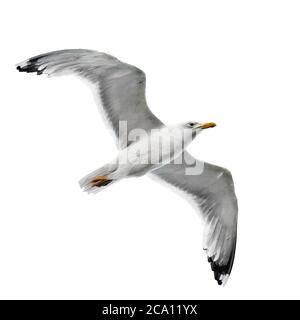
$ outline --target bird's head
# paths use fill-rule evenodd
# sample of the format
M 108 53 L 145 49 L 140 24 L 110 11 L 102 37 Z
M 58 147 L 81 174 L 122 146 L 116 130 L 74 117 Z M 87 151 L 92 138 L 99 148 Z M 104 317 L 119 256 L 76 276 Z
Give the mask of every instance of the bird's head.
M 216 125 L 215 123 L 211 122 L 206 123 L 192 122 L 186 122 L 178 125 L 172 128 L 174 137 L 177 134 L 183 138 L 186 144 L 190 143 L 202 130 L 209 128 L 215 127 Z
M 183 128 L 189 130 L 187 129 L 192 130 L 193 134 L 197 134 L 201 132 L 203 130 L 208 128 L 212 128 L 216 126 L 217 125 L 213 122 L 204 123 L 194 122 L 187 122 L 189 123 L 184 123 Z

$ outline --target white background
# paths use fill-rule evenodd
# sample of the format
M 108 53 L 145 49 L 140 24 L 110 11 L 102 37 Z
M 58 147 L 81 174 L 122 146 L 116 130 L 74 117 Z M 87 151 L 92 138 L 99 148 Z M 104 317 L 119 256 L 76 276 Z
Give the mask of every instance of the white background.
M 1 46 L 1 78 L 0 137 L 1 141 L 0 194 L 0 298 L 53 299 L 131 299 L 259 299 L 300 298 L 299 256 L 300 226 L 299 194 L 300 24 L 300 1 L 73 1 L 2 1 L 0 10 Z M 18 73 L 13 65 L 36 54 L 64 48 L 87 48 L 107 52 L 144 70 L 147 75 L 147 100 L 154 113 L 167 124 L 195 120 L 216 122 L 218 126 L 201 134 L 188 149 L 197 158 L 231 169 L 234 178 L 239 204 L 238 242 L 235 262 L 231 277 L 224 288 L 216 284 L 202 248 L 202 231 L 201 220 L 186 201 L 169 190 L 146 177 L 121 182 L 94 196 L 83 193 L 78 186 L 78 179 L 104 164 L 117 152 L 114 142 L 99 115 L 90 91 L 77 79 L 71 77 L 51 78 Z

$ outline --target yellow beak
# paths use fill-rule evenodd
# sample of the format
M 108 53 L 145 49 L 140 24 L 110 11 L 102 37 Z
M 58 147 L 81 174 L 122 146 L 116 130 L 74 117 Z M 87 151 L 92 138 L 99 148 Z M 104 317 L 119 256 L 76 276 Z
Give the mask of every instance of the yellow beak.
M 202 124 L 198 127 L 202 129 L 212 128 L 216 126 L 217 125 L 213 122 L 209 122 L 207 123 Z

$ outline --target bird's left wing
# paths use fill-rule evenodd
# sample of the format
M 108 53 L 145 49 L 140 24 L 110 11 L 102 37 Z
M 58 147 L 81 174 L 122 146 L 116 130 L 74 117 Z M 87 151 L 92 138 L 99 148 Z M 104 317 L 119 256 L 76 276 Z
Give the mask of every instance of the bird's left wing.
M 233 181 L 230 172 L 226 169 L 198 161 L 185 151 L 182 164 L 171 163 L 152 171 L 151 175 L 155 176 L 174 186 L 180 190 L 191 199 L 201 213 L 205 225 L 203 241 L 203 246 L 218 284 L 225 284 L 231 271 L 234 259 L 236 245 L 237 231 L 237 217 L 238 211 L 237 200 L 235 194 Z M 201 169 L 198 174 L 190 174 L 188 171 L 191 164 Z
M 107 119 L 119 141 L 119 146 L 122 148 L 128 145 L 127 134 L 134 129 L 142 129 L 146 131 L 162 125 L 161 121 L 154 115 L 148 107 L 146 102 L 145 93 L 146 77 L 143 71 L 131 65 L 122 62 L 116 58 L 108 54 L 90 50 L 80 49 L 70 49 L 50 52 L 36 56 L 18 64 L 17 69 L 21 72 L 34 72 L 38 74 L 58 75 L 65 74 L 74 74 L 86 80 L 90 83 L 95 94 L 96 98 L 100 98 L 100 110 L 103 109 Z M 119 127 L 120 121 L 125 121 L 128 129 L 120 132 Z

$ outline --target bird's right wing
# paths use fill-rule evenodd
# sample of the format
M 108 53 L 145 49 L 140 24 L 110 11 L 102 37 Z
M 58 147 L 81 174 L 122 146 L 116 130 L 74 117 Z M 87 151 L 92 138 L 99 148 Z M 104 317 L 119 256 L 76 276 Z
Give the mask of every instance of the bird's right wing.
M 237 219 L 238 211 L 237 200 L 235 194 L 233 181 L 230 172 L 226 169 L 196 160 L 185 151 L 184 156 L 183 163 L 179 164 L 174 163 L 168 164 L 153 171 L 151 174 L 161 179 L 182 191 L 184 195 L 191 199 L 201 213 L 205 225 L 203 241 L 203 247 L 206 252 L 213 271 L 218 284 L 225 284 L 231 271 L 234 259 L 236 245 L 237 231 Z M 187 163 L 197 166 L 199 172 L 190 173 L 187 171 L 189 167 Z
M 161 121 L 151 112 L 147 105 L 145 95 L 145 86 L 146 80 L 145 73 L 141 70 L 131 65 L 122 62 L 110 55 L 91 50 L 77 49 L 54 51 L 31 58 L 17 65 L 17 69 L 21 72 L 35 72 L 39 75 L 41 74 L 56 75 L 72 73 L 87 80 L 93 85 L 93 89 L 97 96 L 100 100 L 106 116 L 113 129 L 114 132 L 119 140 L 119 144 L 122 148 L 127 146 L 127 132 L 133 129 L 142 129 L 148 131 L 153 128 L 158 127 L 162 125 Z M 127 127 L 127 131 L 123 132 L 119 132 L 119 121 L 126 121 Z

